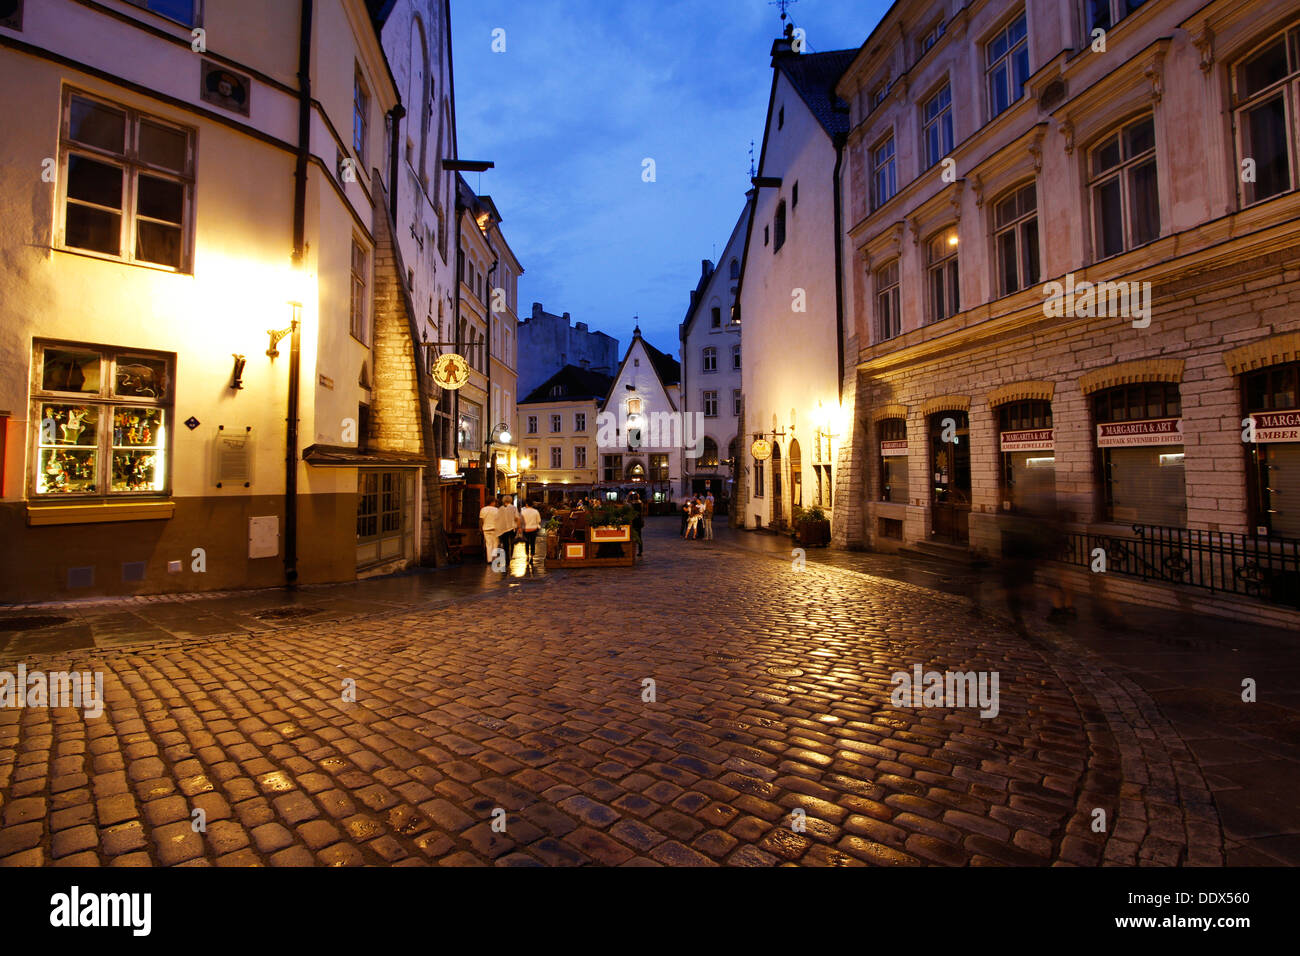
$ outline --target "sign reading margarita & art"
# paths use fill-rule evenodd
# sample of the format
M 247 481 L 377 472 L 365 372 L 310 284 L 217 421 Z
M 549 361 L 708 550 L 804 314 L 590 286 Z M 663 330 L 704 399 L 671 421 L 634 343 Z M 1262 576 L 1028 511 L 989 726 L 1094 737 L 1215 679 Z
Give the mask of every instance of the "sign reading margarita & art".
M 1000 448 L 1001 452 L 1054 451 L 1054 429 L 1032 429 L 1027 430 L 1003 431 L 1000 436 Z
M 1255 443 L 1300 442 L 1300 410 L 1285 410 L 1275 412 L 1257 413 L 1249 417 L 1254 421 Z
M 906 456 L 908 453 L 908 443 L 906 439 L 900 440 L 882 440 L 880 443 L 880 453 L 882 457 Z
M 1126 447 L 1157 446 L 1184 443 L 1181 418 L 1169 418 L 1139 421 L 1107 423 L 1097 424 L 1097 447 Z
M 458 390 L 468 382 L 469 376 L 469 367 L 465 358 L 457 353 L 447 353 L 438 357 L 434 365 L 432 374 L 435 384 L 442 388 L 450 390 Z
M 772 449 L 771 443 L 764 439 L 756 439 L 751 446 L 751 453 L 753 458 L 760 461 L 764 461 L 771 457 Z

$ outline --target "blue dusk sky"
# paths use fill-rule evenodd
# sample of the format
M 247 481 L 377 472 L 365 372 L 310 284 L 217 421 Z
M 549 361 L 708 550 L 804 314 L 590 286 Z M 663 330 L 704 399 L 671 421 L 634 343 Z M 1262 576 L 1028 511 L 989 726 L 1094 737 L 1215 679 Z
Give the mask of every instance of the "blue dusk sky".
M 782 28 L 777 7 L 761 0 L 454 0 L 451 7 L 459 152 L 462 158 L 494 161 L 494 170 L 464 174 L 473 188 L 492 197 L 503 218 L 502 231 L 526 271 L 519 284 L 519 315 L 525 318 L 534 302 L 616 337 L 625 351 L 637 314 L 646 340 L 676 356 L 679 328 L 704 259 L 717 260 L 742 208 L 748 183 L 750 140 L 759 154 L 771 81 L 770 47 Z M 811 53 L 859 47 L 888 8 L 887 0 L 800 0 L 789 8 L 793 23 L 804 30 Z M 642 182 L 643 159 L 655 160 L 656 182 Z M 506 52 L 492 52 L 493 30 L 504 29 Z

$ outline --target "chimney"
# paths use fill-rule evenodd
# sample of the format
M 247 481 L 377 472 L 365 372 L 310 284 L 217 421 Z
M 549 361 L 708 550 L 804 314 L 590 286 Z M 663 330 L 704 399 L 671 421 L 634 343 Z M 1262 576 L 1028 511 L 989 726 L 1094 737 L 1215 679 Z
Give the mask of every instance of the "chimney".
M 543 308 L 541 302 L 534 302 L 532 305 L 532 319 L 540 319 L 543 312 Z
M 590 367 L 590 361 L 586 359 L 582 359 L 580 362 L 580 367 L 587 371 Z
M 583 322 L 579 322 L 575 324 L 575 331 L 586 333 L 588 331 L 588 327 L 587 323 Z M 566 318 L 569 316 L 566 312 Z
M 707 278 L 713 270 L 713 265 L 708 259 L 702 260 L 701 278 Z
M 797 55 L 793 49 L 793 24 L 787 22 L 784 31 L 783 36 L 775 40 L 773 43 L 771 54 L 774 61 L 780 59 Z

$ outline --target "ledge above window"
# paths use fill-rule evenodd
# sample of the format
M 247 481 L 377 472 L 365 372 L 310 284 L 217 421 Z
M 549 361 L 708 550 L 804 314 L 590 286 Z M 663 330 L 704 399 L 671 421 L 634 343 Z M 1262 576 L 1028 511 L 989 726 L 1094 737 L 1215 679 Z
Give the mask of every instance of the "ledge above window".
M 61 525 L 156 520 L 167 520 L 173 516 L 175 508 L 174 500 L 152 501 L 113 502 L 89 504 L 29 504 L 27 511 L 27 525 L 32 526 Z

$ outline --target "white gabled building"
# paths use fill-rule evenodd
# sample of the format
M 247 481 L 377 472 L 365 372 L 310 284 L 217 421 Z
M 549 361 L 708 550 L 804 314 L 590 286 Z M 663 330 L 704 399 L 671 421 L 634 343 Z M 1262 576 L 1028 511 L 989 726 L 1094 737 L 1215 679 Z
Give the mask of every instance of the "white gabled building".
M 834 504 L 835 460 L 848 427 L 841 421 L 841 369 L 843 361 L 839 202 L 844 142 L 849 128 L 848 106 L 835 96 L 834 85 L 856 54 L 856 50 L 796 54 L 789 31 L 772 46 L 773 81 L 758 171 L 753 216 L 748 230 L 738 295 L 744 349 L 750 359 L 742 370 L 743 414 L 741 425 L 738 507 L 733 522 L 748 527 L 788 527 L 793 508 L 819 505 L 829 514 Z M 771 458 L 759 461 L 750 452 L 757 437 L 770 442 Z
M 681 492 L 700 493 L 707 490 L 726 503 L 734 497 L 734 468 L 744 446 L 737 438 L 742 389 L 741 327 L 735 307 L 745 240 L 752 206 L 752 194 L 736 223 L 717 263 L 704 260 L 699 284 L 691 294 L 691 303 L 680 329 L 682 365 L 682 403 L 684 413 L 701 412 L 705 423 L 700 456 L 684 460 Z
M 598 483 L 607 491 L 638 488 L 649 501 L 670 499 L 680 485 L 685 445 L 692 441 L 691 424 L 684 422 L 680 404 L 680 367 L 678 362 L 644 341 L 638 326 L 605 400 L 597 430 L 599 461 Z

